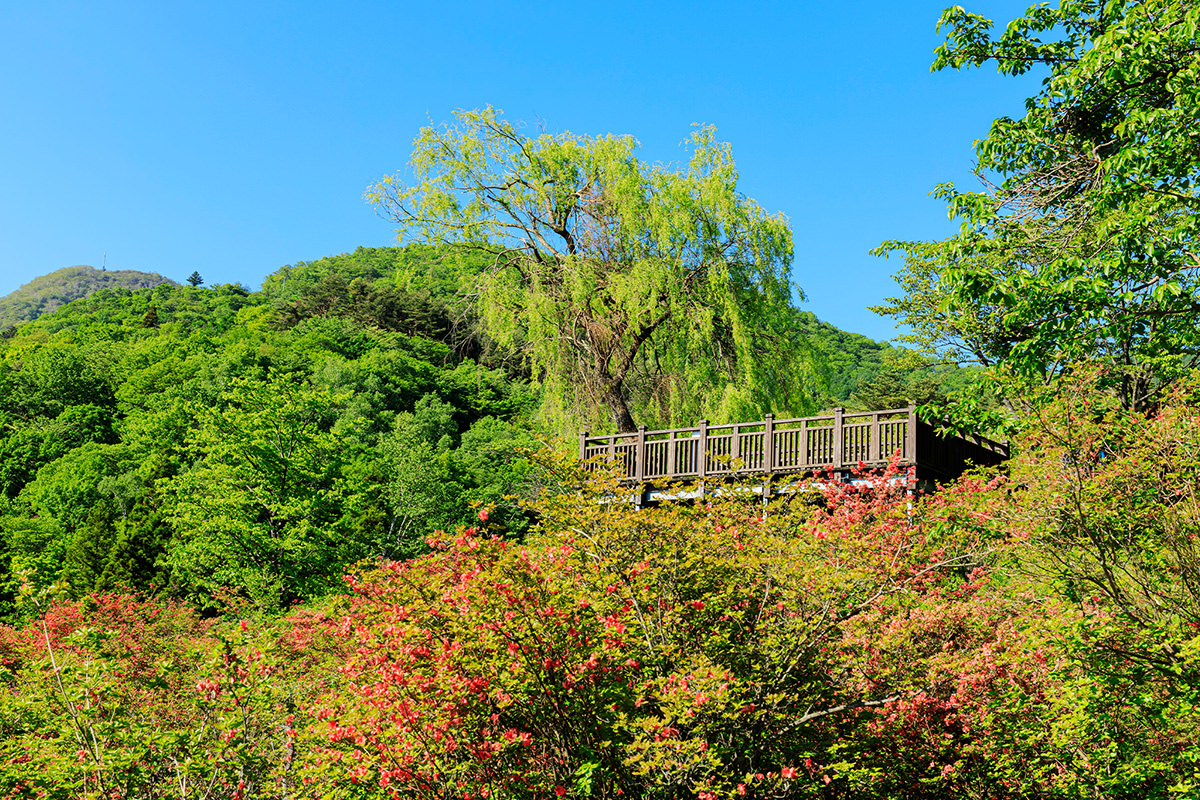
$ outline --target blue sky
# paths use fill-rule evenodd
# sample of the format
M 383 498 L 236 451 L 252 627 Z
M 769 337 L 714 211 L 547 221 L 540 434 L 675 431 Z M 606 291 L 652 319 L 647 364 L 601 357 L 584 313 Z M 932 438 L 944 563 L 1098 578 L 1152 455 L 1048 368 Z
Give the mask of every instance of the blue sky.
M 865 309 L 896 291 L 891 276 L 901 265 L 866 253 L 883 239 L 945 237 L 954 227 L 929 191 L 942 180 L 971 183 L 972 144 L 1000 114 L 1017 115 L 1038 86 L 1038 77 L 1001 78 L 991 70 L 930 74 L 936 20 L 948 0 L 862 0 L 856 3 L 512 3 L 254 2 L 154 3 L 0 0 L 0 296 L 55 268 L 83 264 L 155 271 L 180 281 L 197 269 L 209 283 L 241 282 L 254 287 L 281 265 L 394 241 L 392 230 L 361 198 L 368 185 L 404 167 L 419 126 L 447 120 L 454 109 L 493 104 L 512 118 L 555 131 L 632 134 L 649 161 L 679 161 L 692 123 L 712 123 L 733 146 L 745 194 L 790 218 L 796 242 L 795 279 L 809 297 L 804 307 L 840 327 L 883 339 L 895 335 L 892 324 Z M 1004 23 L 1023 12 L 1027 2 L 981 0 L 966 7 Z

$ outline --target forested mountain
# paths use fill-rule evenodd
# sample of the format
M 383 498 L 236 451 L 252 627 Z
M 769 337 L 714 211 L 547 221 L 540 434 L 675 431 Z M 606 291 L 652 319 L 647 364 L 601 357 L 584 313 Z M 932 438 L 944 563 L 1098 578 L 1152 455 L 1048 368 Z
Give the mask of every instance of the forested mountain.
M 121 288 L 131 290 L 142 289 L 175 282 L 156 273 L 128 270 L 98 270 L 92 267 L 82 265 L 61 269 L 39 277 L 0 299 L 0 330 L 34 319 L 43 314 L 52 312 L 66 304 L 106 288 Z
M 950 364 L 936 365 L 912 351 L 873 340 L 863 335 L 844 331 L 819 320 L 813 313 L 797 311 L 795 316 L 797 332 L 819 352 L 825 382 L 819 395 L 821 406 L 826 409 L 838 405 L 854 410 L 873 410 L 902 407 L 911 402 L 922 404 L 945 399 L 947 395 L 969 384 L 977 372 Z
M 524 524 L 522 514 L 501 500 L 526 478 L 517 447 L 538 445 L 523 417 L 536 399 L 523 380 L 458 353 L 449 309 L 424 290 L 409 291 L 389 279 L 370 283 L 379 270 L 350 274 L 298 265 L 286 292 L 248 292 L 237 284 L 205 288 L 167 284 L 137 291 L 107 288 L 26 324 L 0 344 L 0 556 L 7 601 L 12 601 L 22 569 L 35 568 L 39 584 L 60 581 L 74 593 L 124 586 L 184 597 L 203 605 L 218 592 L 231 590 L 266 608 L 321 594 L 337 584 L 346 566 L 363 557 L 398 557 L 422 551 L 427 533 L 456 526 L 473 512 L 464 497 L 500 504 L 496 519 L 518 532 Z

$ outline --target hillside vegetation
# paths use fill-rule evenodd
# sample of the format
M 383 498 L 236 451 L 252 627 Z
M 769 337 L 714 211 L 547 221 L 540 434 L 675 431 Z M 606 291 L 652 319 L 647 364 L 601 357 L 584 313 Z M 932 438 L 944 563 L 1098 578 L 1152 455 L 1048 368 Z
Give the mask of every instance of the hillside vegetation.
M 424 538 L 437 529 L 451 529 L 471 515 L 467 497 L 508 507 L 502 496 L 521 488 L 529 470 L 518 448 L 538 445 L 525 419 L 537 400 L 524 379 L 461 354 L 450 308 L 424 290 L 408 291 L 372 268 L 337 270 L 294 268 L 286 291 L 262 293 L 231 285 L 203 288 L 165 284 L 149 289 L 106 288 L 22 326 L 0 345 L 0 519 L 3 531 L 0 603 L 14 601 L 23 569 L 37 569 L 37 584 L 60 583 L 74 594 L 125 587 L 179 597 L 203 607 L 230 590 L 267 609 L 321 596 L 338 586 L 345 567 L 362 558 L 403 557 L 424 551 Z M 516 508 L 496 515 L 518 533 L 526 523 Z
M 71 302 L 107 288 L 132 290 L 143 289 L 175 282 L 156 273 L 128 270 L 105 271 L 82 265 L 61 269 L 39 277 L 0 299 L 0 330 L 32 320 L 43 314 L 50 313 Z

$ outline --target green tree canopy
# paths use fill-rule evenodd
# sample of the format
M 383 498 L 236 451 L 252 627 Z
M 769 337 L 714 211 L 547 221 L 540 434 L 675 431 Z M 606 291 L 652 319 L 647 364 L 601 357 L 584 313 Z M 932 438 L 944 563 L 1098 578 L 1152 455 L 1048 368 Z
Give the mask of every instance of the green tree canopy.
M 807 408 L 805 376 L 811 376 L 811 351 L 790 327 L 792 236 L 783 215 L 771 216 L 737 190 L 738 176 L 729 145 L 716 141 L 713 128 L 698 128 L 692 137 L 690 162 L 680 169 L 649 164 L 636 157 L 637 142 L 628 136 L 526 135 L 491 107 L 457 113 L 457 125 L 423 129 L 415 141 L 412 162 L 417 181 L 409 185 L 396 176 L 385 178 L 371 193 L 372 200 L 399 225 L 400 235 L 417 234 L 432 242 L 448 242 L 490 256 L 490 266 L 480 275 L 474 298 L 485 330 L 502 344 L 520 346 L 547 392 L 544 408 L 559 424 L 584 421 L 630 432 L 638 423 L 659 424 L 706 415 L 719 418 Z
M 947 347 L 985 364 L 999 365 L 1026 379 L 1052 380 L 1074 361 L 1095 360 L 1109 364 L 1127 405 L 1143 406 L 1200 348 L 1195 316 L 1200 310 L 1200 229 L 1196 133 L 1200 125 L 1200 53 L 1196 36 L 1200 7 L 1171 0 L 1062 0 L 1058 7 L 1037 5 L 994 37 L 991 21 L 957 6 L 944 12 L 940 24 L 948 39 L 937 51 L 933 69 L 975 67 L 994 60 L 1002 74 L 1020 74 L 1034 68 L 1049 69 L 1041 91 L 1027 101 L 1024 118 L 999 118 L 975 148 L 984 189 L 968 193 L 944 184 L 936 192 L 963 223 L 961 234 L 941 242 L 887 242 L 879 252 L 902 251 L 909 260 L 900 280 L 908 294 L 881 309 L 911 326 L 918 341 L 930 348 Z

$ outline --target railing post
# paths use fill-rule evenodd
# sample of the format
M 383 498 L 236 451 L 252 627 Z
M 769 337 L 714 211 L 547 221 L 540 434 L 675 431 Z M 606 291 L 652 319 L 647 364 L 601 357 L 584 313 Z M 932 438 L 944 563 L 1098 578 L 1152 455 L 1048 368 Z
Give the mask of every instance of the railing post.
M 913 464 L 917 464 L 917 423 L 916 408 L 915 404 L 910 402 L 907 408 L 908 414 L 905 443 L 904 454 L 906 460 Z
M 833 444 L 833 462 L 832 469 L 837 470 L 842 468 L 844 464 L 844 425 L 843 420 L 844 408 L 838 407 L 833 409 L 833 428 L 832 432 Z
M 791 466 L 806 470 L 813 464 L 809 442 L 809 422 L 808 418 L 801 419 L 798 436 L 798 445 L 799 451 L 796 459 L 796 463 Z
M 673 480 L 678 472 L 677 457 L 677 444 L 676 431 L 672 430 L 669 435 L 667 448 L 666 476 L 669 480 Z
M 579 437 L 579 457 L 580 461 L 586 460 L 586 442 L 588 435 L 588 430 L 581 430 Z
M 706 477 L 708 448 L 708 420 L 704 419 L 699 421 L 698 432 L 699 432 L 698 443 L 698 463 L 697 467 L 698 471 L 698 479 L 702 480 Z
M 881 433 L 881 427 L 880 412 L 875 412 L 872 416 L 872 423 L 869 429 L 869 433 L 870 439 L 868 453 L 868 460 L 874 464 L 882 460 Z
M 772 412 L 765 415 L 764 430 L 763 471 L 770 476 L 775 467 L 774 424 L 774 416 Z
M 730 464 L 729 468 L 731 473 L 736 471 L 736 463 L 739 459 L 740 455 L 740 425 L 734 424 L 732 432 L 730 451 Z
M 646 439 L 646 426 L 641 424 L 638 428 L 638 433 L 635 451 L 635 480 L 640 483 L 644 481 L 645 473 Z

